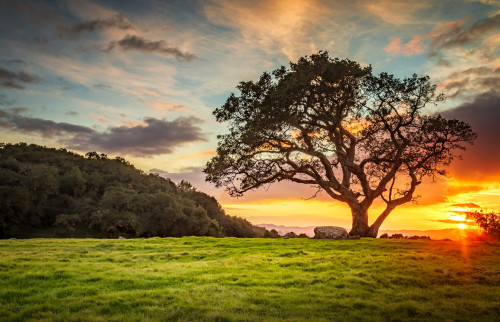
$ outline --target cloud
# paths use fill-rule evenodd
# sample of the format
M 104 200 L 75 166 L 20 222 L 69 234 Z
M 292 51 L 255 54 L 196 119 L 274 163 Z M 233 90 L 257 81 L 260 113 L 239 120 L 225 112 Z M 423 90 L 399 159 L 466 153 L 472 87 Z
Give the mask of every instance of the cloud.
M 197 159 L 201 158 L 212 157 L 216 155 L 216 150 L 205 150 L 194 154 L 184 155 L 181 156 L 176 158 L 175 160 L 190 159 Z
M 452 207 L 465 208 L 481 208 L 480 206 L 474 203 L 456 203 L 451 205 Z
M 215 0 L 204 5 L 204 12 L 210 22 L 236 30 L 241 34 L 238 41 L 238 47 L 264 50 L 266 53 L 279 51 L 285 55 L 291 60 L 295 60 L 302 56 L 319 50 L 315 43 L 324 31 L 323 19 L 331 19 L 334 14 L 342 14 L 343 6 L 337 6 L 334 11 L 328 6 L 321 5 L 320 1 L 316 0 L 304 1 L 300 0 L 278 1 L 265 1 L 261 0 L 251 1 Z M 338 32 L 327 31 L 329 42 L 333 41 L 333 37 L 338 36 Z
M 16 16 L 21 18 L 23 24 L 33 24 L 39 27 L 51 26 L 54 24 L 59 25 L 67 23 L 68 19 L 64 16 L 58 13 L 50 3 L 43 3 L 43 1 L 38 1 L 30 5 L 29 1 L 18 1 L 15 0 L 11 1 L 4 1 L 0 2 L 0 10 L 9 13 L 5 18 L 10 19 Z M 19 24 L 17 20 L 15 24 Z
M 149 95 L 156 97 L 160 97 L 162 96 L 157 93 L 157 92 L 143 88 L 138 88 L 138 90 Z
M 40 81 L 40 77 L 34 74 L 30 74 L 22 71 L 18 72 L 14 72 L 10 70 L 0 67 L 0 87 L 8 88 L 13 89 L 25 89 L 25 86 L 19 83 L 37 83 Z
M 477 96 L 473 102 L 463 104 L 453 109 L 442 113 L 444 117 L 457 119 L 465 121 L 469 123 L 474 131 L 478 133 L 478 138 L 473 146 L 469 147 L 463 153 L 463 160 L 452 163 L 451 170 L 451 174 L 458 179 L 481 180 L 496 180 L 500 181 L 500 149 L 498 149 L 498 140 L 500 136 L 500 128 L 499 124 L 500 116 L 500 93 L 494 92 L 490 92 Z
M 391 41 L 384 49 L 386 52 L 392 55 L 399 55 L 410 56 L 419 55 L 424 53 L 424 38 L 422 35 L 418 35 L 405 44 L 403 44 L 401 38 L 393 37 Z
M 379 0 L 375 1 L 371 1 L 367 2 L 362 5 L 370 14 L 378 17 L 389 23 L 399 25 L 414 23 L 415 19 L 415 15 L 417 11 L 423 8 L 427 5 L 424 1 L 416 1 L 410 2 L 403 0 Z
M 71 111 L 67 111 L 66 110 L 65 115 L 74 116 L 78 116 L 79 114 L 78 112 L 74 111 L 73 111 L 69 110 Z
M 134 27 L 126 17 L 121 14 L 117 14 L 107 19 L 102 19 L 88 20 L 80 23 L 68 28 L 66 27 L 59 27 L 60 33 L 61 31 L 61 36 L 74 38 L 80 35 L 85 32 L 92 32 L 114 27 L 123 30 L 131 30 L 135 29 Z
M 175 47 L 170 47 L 165 40 L 153 41 L 144 38 L 136 35 L 127 35 L 122 39 L 118 41 L 109 42 L 106 52 L 110 52 L 117 46 L 126 51 L 129 50 L 135 50 L 143 52 L 152 53 L 156 53 L 175 57 L 178 61 L 190 61 L 194 60 L 198 58 L 197 56 L 191 53 L 187 52 L 182 52 L 179 48 Z
M 111 85 L 98 83 L 93 85 L 94 88 L 107 89 L 112 89 L 113 87 Z
M 25 116 L 22 115 L 27 112 L 27 108 L 11 108 L 13 109 L 2 110 L 2 114 L 0 116 L 0 127 L 10 128 L 11 129 L 22 133 L 29 134 L 37 133 L 46 138 L 57 136 L 62 136 L 66 134 L 79 135 L 91 135 L 95 130 L 83 126 L 75 125 L 63 122 L 58 123 L 51 120 L 47 120 Z
M 446 80 L 445 80 L 438 85 L 438 88 L 446 90 L 449 94 L 448 97 L 462 96 L 466 97 L 470 94 L 489 92 L 500 88 L 500 68 L 481 66 L 454 72 L 447 76 Z
M 22 59 L 12 59 L 7 62 L 10 64 L 19 65 L 25 67 L 29 66 L 29 63 L 28 63 Z
M 145 104 L 148 105 L 152 106 L 156 109 L 160 110 L 179 111 L 184 111 L 189 113 L 193 113 L 194 112 L 190 110 L 185 107 L 185 106 L 181 104 L 177 104 L 159 101 L 146 101 Z
M 431 49 L 448 48 L 456 46 L 463 46 L 477 41 L 484 37 L 491 32 L 500 32 L 500 13 L 491 17 L 486 18 L 468 26 L 466 24 L 465 26 L 466 20 L 462 19 L 444 24 L 440 24 L 430 33 L 431 39 Z
M 200 119 L 193 117 L 181 117 L 171 121 L 163 119 L 147 118 L 143 119 L 147 126 L 137 126 L 133 127 L 121 126 L 108 128 L 107 132 L 97 133 L 82 139 L 77 138 L 69 143 L 75 148 L 81 150 L 91 148 L 98 150 L 102 150 L 114 153 L 120 153 L 137 156 L 148 156 L 172 153 L 178 146 L 191 142 L 202 141 L 207 141 L 197 124 L 201 123 Z
M 442 223 L 455 224 L 459 224 L 464 223 L 463 221 L 459 221 L 451 219 L 445 219 L 441 220 L 431 220 L 433 221 Z
M 500 14 L 499 14 L 477 21 L 471 24 L 465 19 L 461 19 L 445 23 L 437 24 L 433 30 L 425 36 L 429 39 L 429 51 L 428 56 L 437 59 L 438 65 L 452 67 L 453 65 L 450 59 L 464 63 L 464 61 L 470 61 L 493 62 L 498 61 L 498 51 L 500 47 Z
M 447 191 L 446 195 L 449 196 L 457 196 L 455 195 L 474 193 L 484 190 L 487 190 L 487 187 L 480 185 L 469 185 L 465 184 L 467 185 L 451 185 L 447 186 Z M 457 163 L 463 162 L 464 161 L 455 161 L 455 165 Z M 452 162 L 452 166 L 453 168 L 453 164 Z
M 143 124 L 131 127 L 127 126 L 110 127 L 103 131 L 97 131 L 89 127 L 25 116 L 26 109 L 12 109 L 0 110 L 0 127 L 8 128 L 12 130 L 27 134 L 37 134 L 47 138 L 53 138 L 69 148 L 81 151 L 88 151 L 92 150 L 104 152 L 144 157 L 172 153 L 177 147 L 192 142 L 207 141 L 198 124 L 203 121 L 194 117 L 180 117 L 171 121 L 165 119 L 145 118 Z
M 108 120 L 105 116 L 93 114 L 94 113 L 90 113 L 89 116 L 94 119 L 100 122 L 104 123 L 109 124 Z

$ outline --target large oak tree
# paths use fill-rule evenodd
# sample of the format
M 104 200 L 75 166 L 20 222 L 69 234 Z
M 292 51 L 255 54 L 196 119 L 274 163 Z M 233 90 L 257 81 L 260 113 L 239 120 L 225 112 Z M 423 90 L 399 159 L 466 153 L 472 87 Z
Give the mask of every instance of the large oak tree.
M 209 181 L 226 188 L 231 195 L 236 196 L 270 183 L 288 181 L 314 186 L 324 191 L 334 200 L 346 203 L 352 211 L 352 235 L 376 237 L 381 224 L 396 207 L 415 199 L 415 190 L 425 176 L 445 175 L 444 169 L 464 148 L 464 144 L 473 142 L 476 137 L 467 123 L 429 114 L 424 108 L 443 100 L 443 95 L 439 95 L 427 76 L 421 77 L 415 75 L 401 80 L 387 73 L 374 75 L 370 66 L 364 68 L 352 60 L 331 59 L 326 51 L 299 59 L 297 63 L 290 63 L 290 69 L 282 67 L 271 73 L 264 72 L 258 81 L 241 82 L 237 87 L 241 95 L 231 94 L 224 105 L 213 112 L 218 122 L 228 122 L 229 133 L 218 137 L 217 155 L 208 162 L 204 170 Z M 385 208 L 370 226 L 368 218 L 368 210 L 378 198 L 385 202 Z

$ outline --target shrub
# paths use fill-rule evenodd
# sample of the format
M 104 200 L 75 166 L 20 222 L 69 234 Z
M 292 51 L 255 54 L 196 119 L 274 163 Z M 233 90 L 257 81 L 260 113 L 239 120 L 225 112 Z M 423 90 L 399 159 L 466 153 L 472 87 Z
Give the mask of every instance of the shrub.
M 492 212 L 487 213 L 482 211 L 475 211 L 466 213 L 466 219 L 472 219 L 487 236 L 493 239 L 500 240 L 500 214 L 496 214 Z

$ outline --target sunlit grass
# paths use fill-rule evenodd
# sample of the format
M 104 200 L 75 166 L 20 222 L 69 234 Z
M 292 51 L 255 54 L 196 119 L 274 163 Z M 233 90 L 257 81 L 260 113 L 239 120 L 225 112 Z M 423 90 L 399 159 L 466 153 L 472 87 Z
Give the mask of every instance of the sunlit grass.
M 411 320 L 458 321 L 500 321 L 500 248 L 498 243 L 481 243 L 367 239 L 338 241 L 299 239 L 272 239 L 200 238 L 180 238 L 119 240 L 67 239 L 0 240 L 0 319 L 7 321 L 44 320 L 124 321 L 160 320 L 264 321 L 349 321 L 362 320 L 385 321 Z

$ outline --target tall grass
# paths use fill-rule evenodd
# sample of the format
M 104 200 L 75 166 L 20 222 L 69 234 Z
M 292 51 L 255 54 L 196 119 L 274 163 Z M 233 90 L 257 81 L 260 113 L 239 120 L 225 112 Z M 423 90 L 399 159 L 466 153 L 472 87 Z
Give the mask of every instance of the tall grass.
M 359 240 L 267 239 L 205 238 L 204 237 L 115 240 L 80 239 L 0 240 L 0 319 L 6 321 L 48 320 L 115 321 L 142 321 L 146 320 L 185 321 L 199 320 L 220 321 L 358 321 L 425 321 L 500 321 L 500 244 L 492 243 L 363 239 Z

